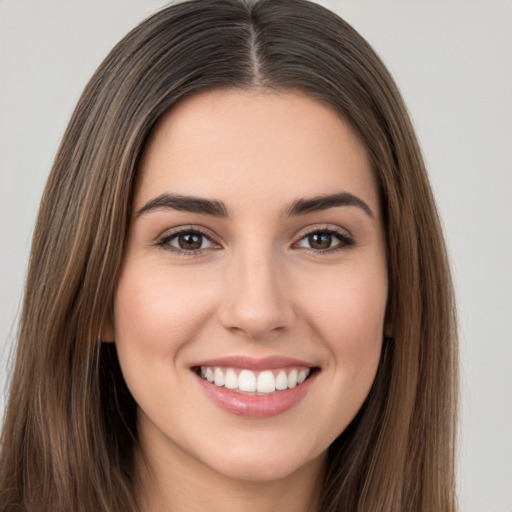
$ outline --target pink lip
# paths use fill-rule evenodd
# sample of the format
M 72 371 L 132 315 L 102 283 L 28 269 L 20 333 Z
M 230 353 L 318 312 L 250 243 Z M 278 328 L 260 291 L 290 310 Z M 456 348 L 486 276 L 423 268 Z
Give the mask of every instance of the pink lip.
M 280 368 L 297 367 L 311 368 L 316 365 L 303 361 L 282 356 L 271 356 L 259 359 L 247 357 L 248 356 L 227 356 L 227 357 L 205 360 L 192 365 L 192 367 L 198 367 L 202 366 L 247 369 L 254 371 L 262 371 Z
M 276 392 L 268 395 L 249 395 L 236 392 L 223 387 L 218 387 L 194 373 L 197 380 L 202 389 L 211 400 L 218 406 L 229 413 L 250 418 L 263 418 L 275 416 L 285 412 L 299 403 L 305 396 L 316 379 L 318 373 L 314 372 L 309 378 L 294 388 Z M 254 359 L 246 357 L 233 356 L 199 362 L 191 368 L 194 369 L 201 366 L 249 369 L 255 371 L 261 371 L 271 369 L 291 367 L 298 367 L 313 368 L 312 363 L 284 357 L 269 357 L 261 359 Z

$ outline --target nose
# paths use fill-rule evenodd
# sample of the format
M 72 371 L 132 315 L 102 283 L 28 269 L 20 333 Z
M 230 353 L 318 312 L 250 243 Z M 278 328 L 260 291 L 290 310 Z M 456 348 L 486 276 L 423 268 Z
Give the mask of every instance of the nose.
M 271 339 L 291 326 L 295 318 L 290 292 L 283 266 L 273 254 L 251 251 L 250 255 L 246 253 L 232 258 L 226 269 L 226 273 L 224 277 L 224 293 L 219 310 L 220 320 L 224 327 L 233 333 L 245 336 L 252 340 L 263 340 Z

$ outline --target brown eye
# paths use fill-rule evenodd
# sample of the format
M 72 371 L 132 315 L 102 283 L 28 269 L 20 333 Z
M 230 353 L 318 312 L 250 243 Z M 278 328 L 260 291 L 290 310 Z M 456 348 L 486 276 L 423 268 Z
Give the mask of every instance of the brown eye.
M 168 236 L 161 240 L 158 245 L 172 251 L 185 253 L 190 252 L 202 251 L 201 250 L 214 248 L 215 244 L 205 235 L 196 231 L 183 231 Z
M 330 249 L 332 242 L 332 235 L 328 233 L 315 233 L 308 236 L 309 245 L 312 249 L 321 250 Z
M 320 252 L 318 253 L 334 251 L 338 249 L 343 249 L 354 245 L 354 240 L 348 235 L 342 232 L 327 230 L 320 230 L 318 231 L 314 231 L 300 239 L 297 245 L 299 247 Z
M 185 250 L 196 250 L 201 249 L 203 236 L 199 234 L 193 233 L 185 233 L 181 234 L 176 238 L 179 248 Z

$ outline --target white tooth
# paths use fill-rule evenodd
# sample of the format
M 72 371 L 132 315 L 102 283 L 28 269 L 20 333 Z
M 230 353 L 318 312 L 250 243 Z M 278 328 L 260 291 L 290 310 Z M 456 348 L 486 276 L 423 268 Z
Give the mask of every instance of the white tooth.
M 238 388 L 238 377 L 236 373 L 233 369 L 229 369 L 226 371 L 225 382 L 225 387 L 229 389 L 234 389 Z
M 256 391 L 256 376 L 252 371 L 248 370 L 242 370 L 239 375 L 239 380 L 238 387 L 240 391 L 251 392 Z
M 275 384 L 275 380 L 272 371 L 268 370 L 262 372 L 258 375 L 257 382 L 257 391 L 260 393 L 270 393 L 274 392 L 276 388 Z
M 288 385 L 288 388 L 294 388 L 297 384 L 297 371 L 296 369 L 292 369 L 288 375 L 287 381 Z
M 202 378 L 205 378 L 206 376 L 206 368 L 203 366 L 201 366 L 200 369 L 200 373 Z
M 209 366 L 206 370 L 205 376 L 206 378 L 209 382 L 213 382 L 214 380 L 214 375 L 212 370 Z
M 297 382 L 299 384 L 303 383 L 306 379 L 310 372 L 310 370 L 308 369 L 303 369 L 298 373 Z
M 225 382 L 225 377 L 221 369 L 217 367 L 214 370 L 214 382 L 216 386 L 224 386 Z
M 284 370 L 280 370 L 278 374 L 275 379 L 275 386 L 276 390 L 283 390 L 287 389 L 288 385 L 288 379 L 286 374 Z

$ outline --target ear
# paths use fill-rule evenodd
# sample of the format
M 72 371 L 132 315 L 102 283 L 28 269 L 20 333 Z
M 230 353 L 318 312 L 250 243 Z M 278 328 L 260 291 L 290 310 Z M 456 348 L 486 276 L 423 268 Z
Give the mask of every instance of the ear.
M 112 320 L 110 316 L 110 314 L 107 319 L 104 322 L 101 331 L 101 341 L 103 342 L 107 342 L 109 343 L 114 342 L 115 338 L 115 332 Z

